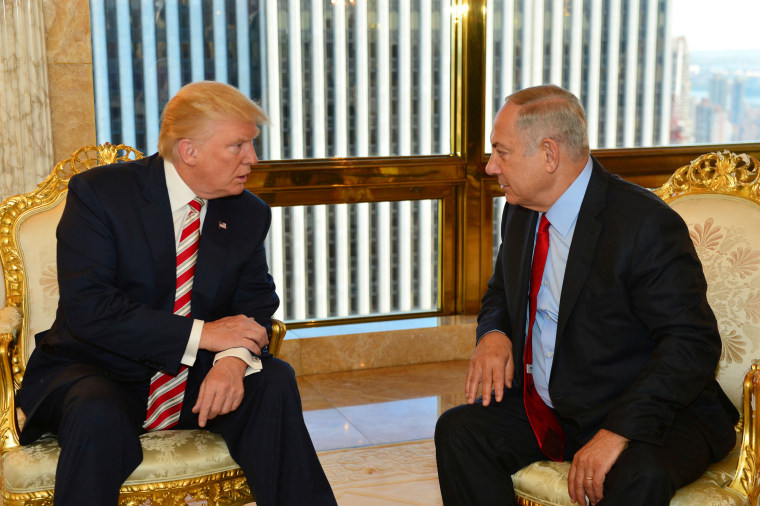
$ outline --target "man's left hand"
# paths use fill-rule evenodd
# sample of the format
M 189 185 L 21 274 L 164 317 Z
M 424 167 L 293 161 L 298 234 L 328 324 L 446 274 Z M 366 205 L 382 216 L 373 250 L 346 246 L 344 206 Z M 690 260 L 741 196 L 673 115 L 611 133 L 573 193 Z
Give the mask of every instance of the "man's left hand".
M 602 428 L 593 438 L 576 453 L 573 459 L 568 478 L 568 491 L 572 502 L 585 503 L 586 495 L 593 506 L 603 498 L 603 485 L 607 474 L 629 442 L 627 438 Z
M 196 404 L 191 411 L 199 415 L 198 423 L 200 427 L 205 427 L 207 421 L 217 416 L 226 414 L 237 409 L 242 401 L 244 393 L 243 380 L 247 366 L 245 362 L 235 357 L 224 357 L 217 361 L 202 382 Z

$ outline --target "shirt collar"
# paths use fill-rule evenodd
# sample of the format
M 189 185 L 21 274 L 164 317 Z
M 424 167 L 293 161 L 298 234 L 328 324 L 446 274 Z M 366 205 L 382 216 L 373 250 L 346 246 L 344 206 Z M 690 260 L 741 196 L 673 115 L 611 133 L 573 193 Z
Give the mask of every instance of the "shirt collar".
M 170 206 L 173 213 L 185 206 L 197 196 L 195 194 L 179 175 L 174 165 L 168 160 L 164 159 L 164 170 L 167 188 L 170 202 Z M 207 201 L 203 199 L 205 205 Z
M 552 206 L 546 213 L 547 218 L 555 230 L 557 230 L 564 238 L 569 233 L 577 219 L 580 209 L 590 178 L 593 164 L 590 155 L 582 171 L 572 184 Z

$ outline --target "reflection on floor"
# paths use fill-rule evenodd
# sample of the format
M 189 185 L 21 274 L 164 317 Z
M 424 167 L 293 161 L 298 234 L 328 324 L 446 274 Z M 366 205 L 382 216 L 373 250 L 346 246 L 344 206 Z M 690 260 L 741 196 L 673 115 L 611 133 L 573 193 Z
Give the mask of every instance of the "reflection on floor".
M 464 383 L 467 361 L 445 362 L 363 370 L 298 377 L 305 419 L 315 446 L 341 506 L 400 505 L 441 505 L 432 439 L 436 420 L 442 412 L 464 401 Z

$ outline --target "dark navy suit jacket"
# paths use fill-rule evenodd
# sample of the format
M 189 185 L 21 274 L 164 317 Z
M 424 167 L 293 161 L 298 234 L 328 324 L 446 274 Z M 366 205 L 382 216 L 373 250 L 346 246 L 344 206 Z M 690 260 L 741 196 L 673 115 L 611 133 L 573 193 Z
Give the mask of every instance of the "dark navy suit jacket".
M 610 174 L 594 159 L 593 172 L 580 210 L 568 257 L 559 306 L 557 337 L 549 388 L 552 404 L 582 444 L 602 427 L 628 438 L 663 445 L 678 412 L 694 419 L 702 428 L 717 459 L 726 454 L 735 443 L 734 425 L 739 415 L 714 378 L 722 347 L 716 321 L 705 296 L 707 287 L 700 262 L 683 219 L 653 193 Z M 507 203 L 502 217 L 502 240 L 495 269 L 482 302 L 477 331 L 478 339 L 491 330 L 498 329 L 511 338 L 515 367 L 515 388 L 522 389 L 523 361 L 530 268 L 538 213 Z
M 36 336 L 36 348 L 29 360 L 18 398 L 22 409 L 31 420 L 37 408 L 47 395 L 56 388 L 91 374 L 105 374 L 125 383 L 147 386 L 152 375 L 158 370 L 176 375 L 190 334 L 193 319 L 173 314 L 176 279 L 176 255 L 175 236 L 162 159 L 156 155 L 144 159 L 95 168 L 71 178 L 65 207 L 57 232 L 57 261 L 60 298 L 55 321 L 51 329 Z M 191 308 L 193 318 L 208 321 L 239 314 L 251 316 L 261 325 L 271 328 L 271 317 L 279 303 L 268 268 L 263 243 L 271 222 L 271 212 L 267 204 L 245 190 L 241 195 L 209 200 L 203 227 L 193 285 Z M 200 349 L 187 386 L 186 398 L 195 399 L 202 380 L 212 365 L 213 353 Z M 22 442 L 35 439 L 40 434 L 22 434 Z

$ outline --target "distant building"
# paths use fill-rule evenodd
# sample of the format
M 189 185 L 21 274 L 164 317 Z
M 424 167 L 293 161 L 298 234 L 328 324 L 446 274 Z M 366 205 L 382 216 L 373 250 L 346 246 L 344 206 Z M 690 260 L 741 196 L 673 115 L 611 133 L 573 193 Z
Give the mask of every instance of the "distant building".
M 673 80 L 672 95 L 671 144 L 682 144 L 691 142 L 694 136 L 693 127 L 693 110 L 691 94 L 691 79 L 689 70 L 690 60 L 688 45 L 685 37 L 676 37 L 673 42 L 672 76 Z
M 740 78 L 735 78 L 731 86 L 731 102 L 730 106 L 731 116 L 731 122 L 735 125 L 741 125 L 743 121 L 744 98 L 746 86 L 744 80 Z
M 711 76 L 709 91 L 710 101 L 715 105 L 720 106 L 723 110 L 727 110 L 729 105 L 729 82 L 728 77 L 722 74 L 716 73 Z
M 734 140 L 734 127 L 730 119 L 728 112 L 719 105 L 713 104 L 709 99 L 705 98 L 696 108 L 696 122 L 695 139 L 696 143 L 717 144 L 728 143 Z
M 704 98 L 696 107 L 695 116 L 695 126 L 696 124 L 694 135 L 695 142 L 699 144 L 710 142 L 712 130 L 711 127 L 713 119 L 713 106 L 711 102 L 708 98 Z

